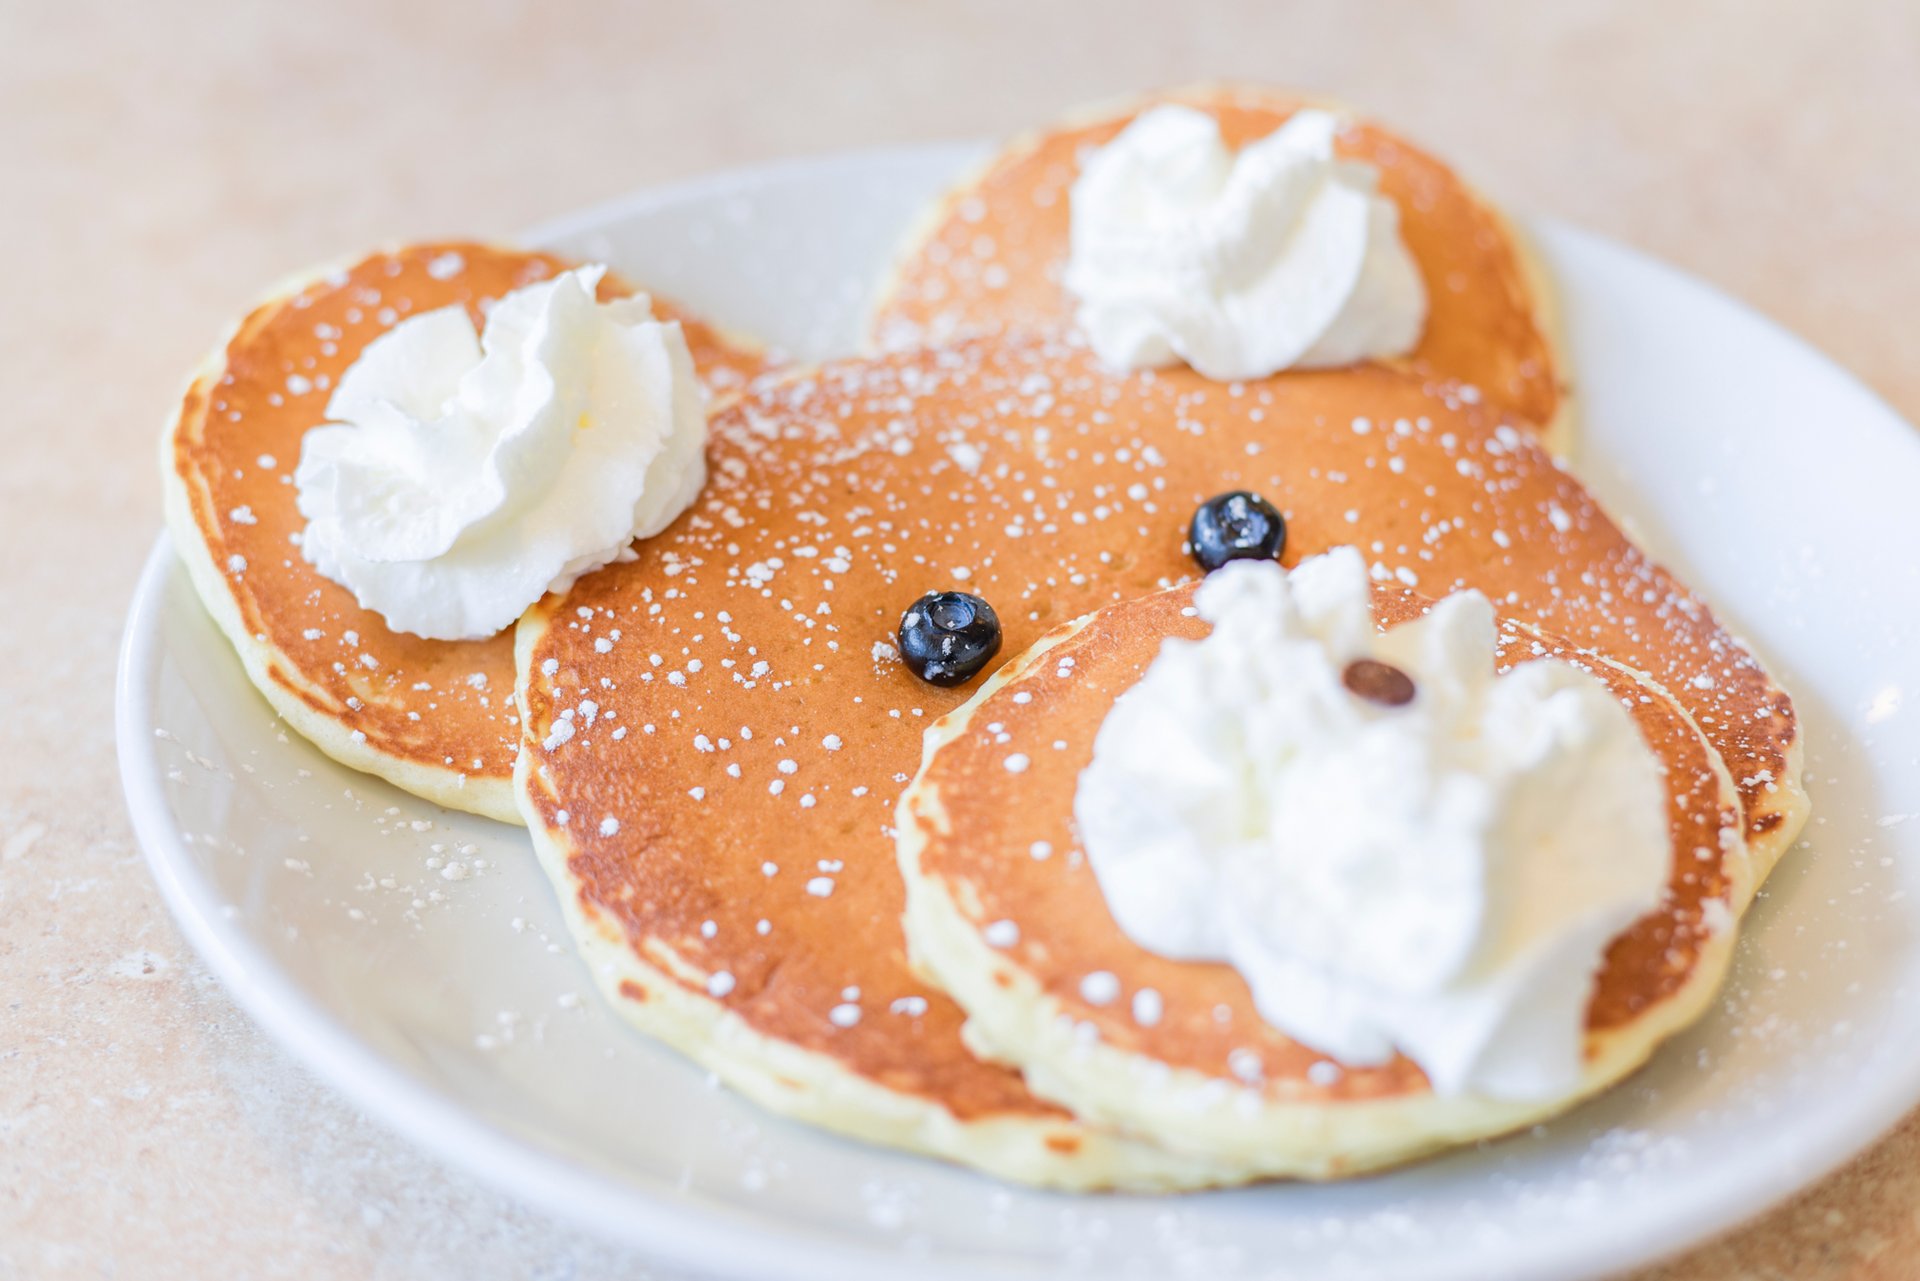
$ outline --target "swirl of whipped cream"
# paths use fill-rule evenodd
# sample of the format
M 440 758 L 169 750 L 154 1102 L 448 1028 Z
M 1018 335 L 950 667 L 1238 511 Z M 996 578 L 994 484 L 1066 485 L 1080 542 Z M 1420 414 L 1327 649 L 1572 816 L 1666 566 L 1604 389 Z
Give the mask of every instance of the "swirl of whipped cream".
M 1339 122 L 1323 110 L 1300 110 L 1275 132 L 1230 154 L 1213 117 L 1190 107 L 1167 105 L 1148 110 L 1086 159 L 1070 194 L 1070 250 L 1063 283 L 1078 300 L 1077 321 L 1102 361 L 1129 370 L 1185 362 L 1211 380 L 1257 379 L 1285 369 L 1338 366 L 1404 355 L 1417 345 L 1426 320 L 1427 295 L 1419 270 L 1400 236 L 1398 208 L 1377 192 L 1378 172 L 1367 164 L 1335 158 L 1333 143 Z
M 1436 1093 L 1505 1098 L 1558 1097 L 1581 1078 L 1585 1011 L 1607 945 L 1664 900 L 1672 859 L 1661 767 L 1628 713 L 1596 677 L 1558 659 L 1528 661 L 1496 677 L 1494 612 L 1474 591 L 1446 597 L 1427 616 L 1380 635 L 1372 622 L 1367 571 L 1357 551 L 1343 547 L 1286 572 L 1273 563 L 1235 562 L 1207 578 L 1195 603 L 1214 628 L 1202 641 L 1168 640 L 1140 682 L 1115 702 L 1078 784 L 1074 812 L 1089 860 L 1117 923 L 1138 944 L 1164 956 L 1229 962 L 1244 976 L 1263 1018 L 1291 1037 L 1352 1066 L 1381 1064 L 1399 1050 L 1422 1067 Z M 1394 706 L 1358 695 L 1344 678 L 1354 660 L 1387 662 L 1412 679 L 1412 700 Z
M 495 635 L 549 590 L 561 590 L 577 576 L 628 555 L 632 541 L 658 533 L 691 504 L 705 482 L 705 401 L 679 324 L 655 321 L 645 295 L 598 303 L 594 292 L 606 268 L 589 265 L 512 292 L 494 304 L 479 335 L 462 305 L 413 316 L 371 343 L 343 375 L 327 406 L 328 423 L 306 432 L 296 477 L 304 557 L 397 630 L 435 639 L 472 639 Z

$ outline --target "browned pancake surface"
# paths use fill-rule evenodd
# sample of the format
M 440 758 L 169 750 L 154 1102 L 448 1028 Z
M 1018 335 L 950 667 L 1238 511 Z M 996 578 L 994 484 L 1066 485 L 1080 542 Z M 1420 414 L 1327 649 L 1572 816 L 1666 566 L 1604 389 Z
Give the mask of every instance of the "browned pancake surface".
M 1249 93 L 1174 94 L 1097 121 L 1055 128 L 1011 147 L 943 209 L 927 236 L 910 250 L 872 319 L 871 334 L 881 346 L 1012 326 L 1066 326 L 1075 306 L 1060 282 L 1068 246 L 1069 194 L 1083 152 L 1107 142 L 1144 108 L 1165 101 L 1188 101 L 1217 117 L 1228 146 L 1238 148 L 1271 133 L 1304 104 L 1281 96 Z M 1381 191 L 1400 206 L 1402 235 L 1423 274 L 1431 303 L 1426 330 L 1410 362 L 1417 371 L 1468 383 L 1537 425 L 1550 425 L 1561 407 L 1563 371 L 1559 370 L 1539 299 L 1511 228 L 1442 162 L 1372 122 L 1356 119 L 1339 135 L 1339 154 L 1378 167 Z
M 395 632 L 303 559 L 294 540 L 304 527 L 293 480 L 305 431 L 322 423 L 333 386 L 368 343 L 410 316 L 459 302 L 481 322 L 480 304 L 573 266 L 556 257 L 459 242 L 419 244 L 368 258 L 258 307 L 239 326 L 216 363 L 189 387 L 171 438 L 168 462 L 183 483 L 192 517 L 248 635 L 271 651 L 267 675 L 282 690 L 379 752 L 403 763 L 505 785 L 518 748 L 510 632 L 482 641 L 443 642 Z M 735 388 L 758 369 L 758 358 L 657 301 L 661 317 L 681 320 L 696 363 L 711 384 Z M 600 285 L 603 298 L 631 292 L 611 277 Z
M 1287 1037 L 1263 1021 L 1240 974 L 1228 964 L 1167 960 L 1135 944 L 1113 921 L 1070 816 L 1080 773 L 1091 759 L 1095 735 L 1117 696 L 1138 682 L 1166 636 L 1199 638 L 1211 629 L 1191 611 L 1192 585 L 1105 608 L 1081 629 L 1021 667 L 1020 676 L 971 709 L 965 731 L 929 759 L 912 800 L 924 836 L 918 867 L 943 887 L 977 929 L 1009 920 L 1018 937 L 1004 952 L 1076 1020 L 1095 1027 L 1103 1044 L 1226 1080 L 1260 1081 L 1287 1099 L 1356 1100 L 1426 1090 L 1424 1074 L 1404 1057 L 1381 1067 L 1347 1069 L 1330 1082 L 1312 1080 L 1307 1069 L 1326 1056 Z M 1731 858 L 1745 858 L 1740 842 L 1723 843 L 1721 829 L 1738 830 L 1739 815 L 1723 803 L 1712 754 L 1683 715 L 1618 668 L 1590 661 L 1550 636 L 1508 626 L 1500 632 L 1501 665 L 1559 656 L 1592 672 L 1626 705 L 1664 769 L 1674 858 L 1668 902 L 1618 939 L 1608 953 L 1587 1013 L 1593 1032 L 1619 1026 L 1681 988 L 1712 932 L 1705 903 L 1729 896 Z M 1376 588 L 1375 619 L 1385 627 L 1419 616 L 1427 602 L 1403 590 Z M 1099 970 L 1117 976 L 1119 998 L 1097 1006 L 1082 995 L 1081 980 Z M 1165 1012 L 1145 1026 L 1132 1015 L 1132 997 L 1151 988 Z M 1017 775 L 1004 767 L 1014 752 L 1031 762 Z
M 962 586 L 996 605 L 1012 656 L 1060 621 L 1185 580 L 1182 533 L 1196 501 L 1226 489 L 1255 488 L 1282 506 L 1292 527 L 1286 563 L 1344 542 L 1429 596 L 1477 585 L 1503 608 L 1656 674 L 1699 718 L 1739 779 L 1781 770 L 1794 730 L 1791 706 L 1697 599 L 1631 546 L 1580 487 L 1488 407 L 1447 400 L 1412 377 L 1377 368 L 1295 375 L 1233 392 L 1188 375 L 1115 378 L 1065 346 L 1024 340 L 847 362 L 754 391 L 714 421 L 711 482 L 699 502 L 628 564 L 606 568 L 539 608 L 552 625 L 532 650 L 527 683 L 532 821 L 555 830 L 584 908 L 621 924 L 637 949 L 697 992 L 714 973 L 725 1005 L 759 1032 L 817 1050 L 896 1089 L 937 1099 L 962 1116 L 1039 1107 L 1012 1073 L 976 1062 L 959 1042 L 960 1011 L 909 972 L 898 921 L 905 893 L 894 862 L 892 808 L 919 761 L 923 729 L 968 694 L 921 684 L 891 654 L 900 613 L 926 590 Z M 1750 781 L 1742 794 L 1756 822 L 1770 809 L 1764 785 Z M 1005 804 L 1017 806 L 1024 785 L 1007 778 Z

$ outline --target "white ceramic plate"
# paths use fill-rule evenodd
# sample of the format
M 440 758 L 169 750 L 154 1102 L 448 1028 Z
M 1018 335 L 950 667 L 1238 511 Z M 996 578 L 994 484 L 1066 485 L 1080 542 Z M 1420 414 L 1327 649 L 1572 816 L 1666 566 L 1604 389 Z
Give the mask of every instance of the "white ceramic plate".
M 521 833 L 429 805 L 334 765 L 278 726 L 161 543 L 133 601 L 120 672 L 118 729 L 126 795 L 143 845 L 181 927 L 254 1017 L 358 1102 L 409 1136 L 498 1184 L 684 1267 L 733 1275 L 851 1278 L 1101 1275 L 1462 1278 L 1591 1276 L 1669 1253 L 1756 1213 L 1859 1149 L 1920 1097 L 1920 814 L 1920 438 L 1830 362 L 1736 304 L 1638 255 L 1560 226 L 1533 225 L 1560 283 L 1587 419 L 1580 467 L 1605 499 L 1747 634 L 1798 699 L 1818 817 L 1754 909 L 1724 1003 L 1631 1082 L 1552 1126 L 1402 1172 L 1338 1186 L 1278 1186 L 1169 1199 L 1038 1195 L 928 1162 L 835 1139 L 763 1114 L 618 1023 L 595 999 Z M 910 214 L 974 153 L 945 147 L 811 160 L 647 194 L 547 227 L 536 239 L 618 270 L 803 356 L 850 350 L 863 300 Z

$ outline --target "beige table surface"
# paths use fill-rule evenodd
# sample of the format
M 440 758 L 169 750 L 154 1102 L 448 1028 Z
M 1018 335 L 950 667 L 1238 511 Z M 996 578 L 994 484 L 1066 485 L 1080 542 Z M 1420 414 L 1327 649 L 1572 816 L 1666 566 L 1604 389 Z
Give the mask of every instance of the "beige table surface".
M 186 368 L 252 293 L 296 267 L 387 239 L 442 232 L 501 233 L 628 189 L 709 169 L 854 146 L 1003 134 L 1086 98 L 1211 76 L 1308 86 L 1361 104 L 1425 140 L 1514 207 L 1560 216 L 1651 251 L 1755 304 L 1860 373 L 1909 418 L 1920 418 L 1920 7 L 1911 0 L 1658 0 L 1654 3 L 1133 3 L 627 5 L 306 1 L 294 6 L 0 1 L 0 590 L 0 1234 L 0 1276 L 607 1277 L 646 1274 L 646 1263 L 500 1197 L 372 1124 L 253 1029 L 180 940 L 141 861 L 118 797 L 109 680 L 124 604 L 159 521 L 153 437 Z M 1867 1156 L 1742 1232 L 1650 1274 L 1672 1281 L 1920 1277 L 1920 1120 L 1912 1119 Z M 124 960 L 140 949 L 162 958 L 150 974 Z

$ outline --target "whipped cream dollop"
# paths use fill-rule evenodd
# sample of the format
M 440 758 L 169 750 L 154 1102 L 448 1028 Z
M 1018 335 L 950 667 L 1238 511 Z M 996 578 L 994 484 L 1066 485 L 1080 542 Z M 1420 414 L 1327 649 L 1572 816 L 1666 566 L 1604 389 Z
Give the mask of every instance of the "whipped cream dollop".
M 371 343 L 342 376 L 327 406 L 328 423 L 306 432 L 296 477 L 304 557 L 398 631 L 447 640 L 486 638 L 509 625 L 544 593 L 627 554 L 633 540 L 656 534 L 691 504 L 705 482 L 705 405 L 679 324 L 656 321 L 645 295 L 599 303 L 594 294 L 605 267 L 588 265 L 499 298 L 478 334 L 464 306 L 454 305 L 408 319 Z
M 1447 597 L 1421 618 L 1380 635 L 1371 616 L 1367 570 L 1354 548 L 1340 548 L 1287 572 L 1272 562 L 1234 562 L 1204 580 L 1195 603 L 1214 629 L 1201 641 L 1168 639 L 1140 682 L 1115 702 L 1078 784 L 1074 811 L 1088 858 L 1117 923 L 1139 945 L 1168 957 L 1229 962 L 1245 977 L 1262 1017 L 1289 1036 L 1350 1066 L 1380 1065 L 1399 1050 L 1422 1067 L 1436 1093 L 1515 1099 L 1558 1097 L 1581 1078 L 1586 1005 L 1608 944 L 1664 900 L 1672 859 L 1661 767 L 1626 710 L 1596 677 L 1558 659 L 1535 659 L 1496 676 L 1494 611 L 1473 591 Z M 1389 664 L 1412 683 L 1387 679 L 1357 659 Z
M 1418 267 L 1400 237 L 1398 208 L 1378 193 L 1376 169 L 1334 156 L 1335 117 L 1320 110 L 1300 110 L 1275 132 L 1231 154 L 1213 117 L 1190 107 L 1167 105 L 1148 110 L 1087 158 L 1070 192 L 1070 252 L 1063 283 L 1078 301 L 1077 321 L 1102 361 L 1129 370 L 1185 362 L 1211 380 L 1257 379 L 1284 369 L 1337 366 L 1404 355 L 1417 345 L 1426 319 L 1427 295 Z

